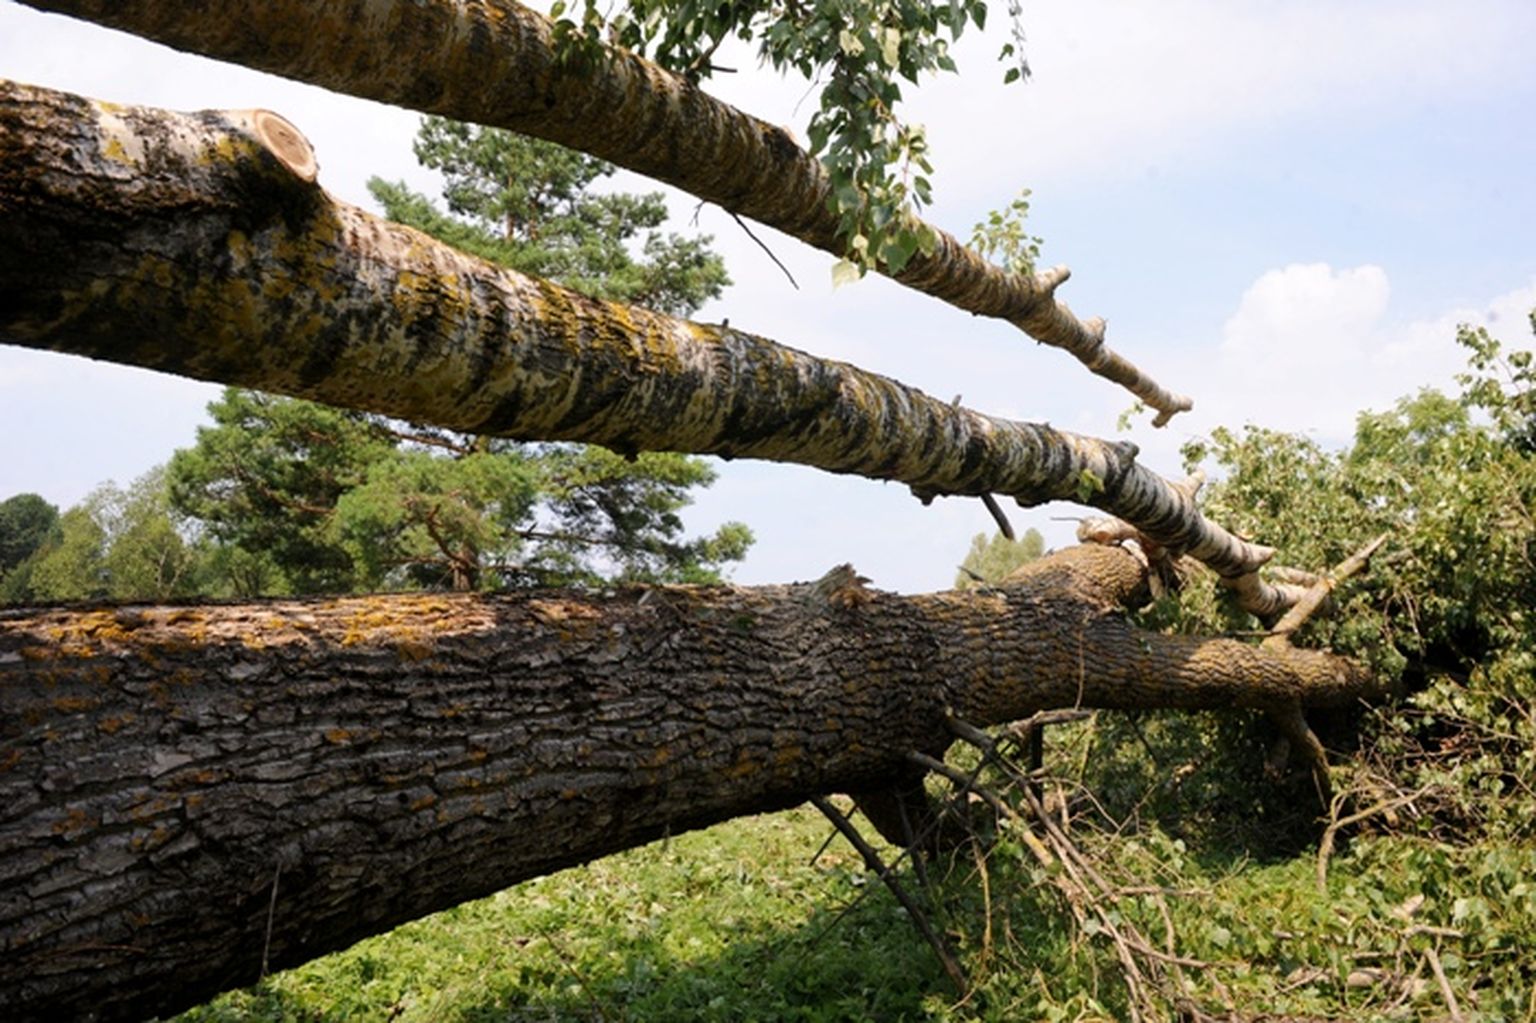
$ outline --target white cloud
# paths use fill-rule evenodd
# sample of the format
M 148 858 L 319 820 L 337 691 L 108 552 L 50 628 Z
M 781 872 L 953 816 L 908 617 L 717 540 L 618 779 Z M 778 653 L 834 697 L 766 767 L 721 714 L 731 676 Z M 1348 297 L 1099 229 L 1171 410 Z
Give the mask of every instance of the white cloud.
M 1316 367 L 1343 368 L 1339 362 L 1363 355 L 1356 341 L 1373 331 L 1387 309 L 1390 291 L 1386 273 L 1380 266 L 1368 265 L 1336 272 L 1326 263 L 1296 264 L 1264 273 L 1242 296 L 1236 313 L 1224 324 L 1221 349 L 1224 358 L 1240 361 L 1256 372 L 1297 370 L 1313 376 Z
M 1203 432 L 1217 425 L 1237 426 L 1247 423 L 1308 434 L 1329 445 L 1348 442 L 1359 411 L 1384 409 L 1424 387 L 1455 388 L 1454 375 L 1465 367 L 1465 352 L 1454 342 L 1459 323 L 1488 325 L 1512 347 L 1530 347 L 1531 340 L 1525 317 L 1536 304 L 1536 281 L 1494 297 L 1478 306 L 1459 306 L 1425 319 L 1406 321 L 1391 318 L 1391 289 L 1386 270 L 1374 265 L 1337 269 L 1323 263 L 1290 265 L 1265 272 L 1247 288 L 1222 330 L 1220 343 L 1190 356 L 1176 374 L 1197 396 L 1196 410 L 1176 421 L 1184 432 Z M 1144 446 L 1161 451 L 1173 443 L 1153 441 Z

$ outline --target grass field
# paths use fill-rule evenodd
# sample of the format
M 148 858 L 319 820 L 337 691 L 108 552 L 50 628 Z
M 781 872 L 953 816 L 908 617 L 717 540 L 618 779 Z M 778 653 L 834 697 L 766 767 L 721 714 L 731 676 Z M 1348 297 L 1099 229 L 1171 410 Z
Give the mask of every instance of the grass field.
M 856 854 L 840 841 L 810 862 L 832 828 L 815 810 L 798 810 L 771 816 L 741 819 L 568 870 L 432 916 L 223 998 L 182 1018 L 189 1021 L 332 1020 L 471 1021 L 741 1019 L 811 1020 L 931 1018 L 945 1008 L 943 973 L 888 894 L 864 872 Z
M 392 1021 L 415 1023 L 528 1023 L 536 1021 L 1128 1020 L 1131 1002 L 1111 931 L 1139 932 L 1154 949 L 1142 962 L 1155 978 L 1156 1019 L 1536 1021 L 1536 849 L 1523 843 L 1452 845 L 1406 834 L 1360 835 L 1331 857 L 1326 884 L 1319 888 L 1315 837 L 1260 848 L 1254 834 L 1275 830 L 1262 810 L 1230 804 L 1234 781 L 1220 764 L 1199 768 L 1184 780 L 1189 806 L 1162 798 L 1161 818 L 1112 763 L 1098 763 L 1099 788 L 1142 812 L 1116 833 L 1085 811 L 1071 832 L 1086 859 L 1114 891 L 1083 918 L 1066 904 L 1060 871 L 1042 867 L 1019 829 L 1001 825 L 983 845 L 933 864 L 925 891 L 904 862 L 900 873 L 955 949 L 972 983 L 961 999 L 897 902 L 842 838 L 811 808 L 729 822 L 542 878 L 413 923 L 221 998 L 182 1017 L 184 1023 Z M 1070 740 L 1054 751 L 1061 762 L 1077 756 Z M 1092 749 L 1091 723 L 1075 746 Z

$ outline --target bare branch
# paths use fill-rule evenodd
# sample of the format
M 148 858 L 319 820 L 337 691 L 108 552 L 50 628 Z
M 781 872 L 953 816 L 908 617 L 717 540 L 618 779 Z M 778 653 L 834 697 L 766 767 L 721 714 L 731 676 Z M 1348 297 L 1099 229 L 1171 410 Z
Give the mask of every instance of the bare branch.
M 1264 644 L 1272 647 L 1289 643 L 1289 639 L 1321 606 L 1337 585 L 1366 568 L 1372 555 L 1388 540 L 1389 534 L 1383 533 L 1366 544 L 1339 564 L 1330 572 L 1315 581 L 1272 628 L 1272 636 L 1264 640 Z
M 816 797 L 810 800 L 861 855 L 868 869 L 875 873 L 898 900 L 918 930 L 933 950 L 962 998 L 968 993 L 969 983 L 958 961 L 943 939 L 933 928 L 926 915 L 882 861 L 877 852 L 863 837 L 848 819 L 835 808 L 825 797 Z

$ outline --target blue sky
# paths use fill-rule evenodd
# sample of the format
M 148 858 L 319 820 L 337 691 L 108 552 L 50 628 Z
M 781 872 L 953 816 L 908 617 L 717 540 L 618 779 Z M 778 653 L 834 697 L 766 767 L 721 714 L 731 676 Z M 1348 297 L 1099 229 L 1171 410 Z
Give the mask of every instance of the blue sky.
M 1046 263 L 1067 262 L 1074 275 L 1061 294 L 1081 314 L 1108 317 L 1110 343 L 1197 403 L 1163 432 L 1141 424 L 1132 433 L 1153 469 L 1176 473 L 1178 444 L 1217 425 L 1251 421 L 1342 443 L 1358 410 L 1381 407 L 1424 384 L 1445 384 L 1461 362 L 1452 342 L 1457 321 L 1490 321 L 1508 343 L 1531 346 L 1523 315 L 1536 305 L 1536 63 L 1529 59 L 1536 9 L 1528 0 L 1268 2 L 1034 2 L 1024 5 L 1032 81 L 1004 89 L 992 59 L 1007 27 L 960 47 L 962 76 L 935 80 L 914 96 L 912 118 L 927 123 L 940 170 L 933 221 L 958 234 L 1028 185 Z M 703 314 L 818 354 L 849 360 L 982 410 L 1108 437 L 1129 397 L 1004 325 L 987 323 L 875 278 L 833 292 L 828 258 L 767 230 L 758 230 L 801 281 L 797 292 L 724 214 L 706 207 L 698 219 L 726 254 L 737 285 Z M 0 75 L 108 99 L 180 108 L 268 106 L 296 123 L 317 147 L 323 184 L 342 200 L 369 205 L 363 182 L 372 173 L 434 188 L 409 153 L 415 116 L 202 60 L 0 0 Z M 747 584 L 809 578 L 848 560 L 883 588 L 915 591 L 947 587 L 972 535 L 990 524 L 978 501 L 941 500 L 925 510 L 901 488 L 797 468 L 733 462 L 698 503 L 692 521 L 700 530 L 726 518 L 749 522 L 760 541 L 734 578 Z M 108 478 L 124 484 L 190 442 L 213 388 L 150 374 L 0 346 L 0 496 L 29 489 L 65 506 Z M 756 72 L 749 54 L 713 90 L 747 110 L 803 133 L 805 85 Z M 1068 527 L 1049 518 L 1078 512 L 1064 505 L 1014 516 L 1065 543 Z M 695 203 L 675 195 L 673 208 L 686 221 Z

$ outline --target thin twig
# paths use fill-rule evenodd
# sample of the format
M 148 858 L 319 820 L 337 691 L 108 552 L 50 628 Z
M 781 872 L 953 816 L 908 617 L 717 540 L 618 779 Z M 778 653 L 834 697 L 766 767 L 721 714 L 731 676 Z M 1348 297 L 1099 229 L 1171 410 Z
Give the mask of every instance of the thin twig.
M 767 245 L 752 232 L 740 215 L 731 211 L 731 216 L 742 229 L 768 256 L 772 261 L 784 274 L 796 291 L 800 289 L 792 274 Z
M 1032 774 L 1017 769 L 998 749 L 995 740 L 983 730 L 951 715 L 947 722 L 953 734 L 982 752 L 984 762 L 993 764 L 1007 777 L 1046 835 L 1043 843 L 1026 826 L 1023 830 L 1027 844 L 1043 864 L 1058 863 L 1061 869 L 1052 878 L 1082 932 L 1086 931 L 1090 912 L 1096 929 L 1110 942 L 1127 989 L 1129 1018 L 1134 1021 L 1159 1018 L 1165 1014 L 1154 993 L 1165 999 L 1177 1000 L 1177 993 L 1169 993 L 1165 968 L 1209 969 L 1210 963 L 1177 955 L 1170 942 L 1167 951 L 1155 947 L 1136 926 L 1122 919 L 1112 906 L 1123 896 L 1119 889 L 1111 885 L 1044 806 L 1043 802 L 1032 790 Z M 943 765 L 939 773 L 954 778 L 961 773 Z M 986 799 L 991 793 L 973 785 L 971 789 Z M 918 755 L 909 753 L 909 759 L 919 763 Z M 1018 814 L 1008 807 L 1010 817 Z
M 829 833 L 808 862 L 807 866 L 814 868 L 819 859 L 827 850 L 836 839 L 838 832 L 835 830 Z
M 895 801 L 906 850 L 910 857 L 914 873 L 923 889 L 931 895 L 932 887 L 921 850 L 918 845 L 918 839 L 907 810 L 907 801 L 898 794 Z
M 980 968 L 984 971 L 992 953 L 993 941 L 993 921 L 989 874 L 986 865 L 986 859 L 979 846 L 972 845 L 972 850 L 980 880 L 984 914 L 984 926 L 981 949 L 978 956 Z
M 1431 947 L 1424 952 L 1447 1006 L 1451 1023 L 1463 1023 L 1464 1019 L 1461 1013 L 1458 1001 L 1452 989 L 1437 952 Z
M 572 963 L 572 957 L 565 946 L 556 938 L 552 930 L 544 931 L 540 935 L 553 949 L 562 968 L 573 980 L 590 1005 L 597 1018 L 606 1022 L 610 1018 L 601 1003 L 587 983 L 582 973 L 576 969 Z
M 1261 647 L 1272 648 L 1288 646 L 1291 637 L 1321 606 L 1337 585 L 1367 567 L 1371 557 L 1387 540 L 1390 534 L 1383 533 L 1372 540 L 1312 584 L 1271 629 L 1273 635 L 1262 642 Z
M 1016 535 L 1010 522 L 992 494 L 984 493 L 980 495 L 983 503 L 993 518 L 999 530 L 1008 541 L 1016 541 Z
M 1261 649 L 1280 650 L 1290 648 L 1292 635 L 1321 607 L 1338 584 L 1366 568 L 1372 555 L 1388 540 L 1389 534 L 1383 532 L 1315 581 L 1273 626 L 1260 644 Z M 1269 716 L 1290 743 L 1290 749 L 1300 753 L 1310 767 L 1320 801 L 1324 807 L 1332 806 L 1332 794 L 1326 751 L 1307 721 L 1298 702 L 1288 707 L 1270 711 Z
M 1325 829 L 1319 843 L 1316 873 L 1316 882 L 1319 893 L 1326 894 L 1328 863 L 1334 848 L 1336 836 L 1341 829 L 1359 823 L 1376 815 L 1388 812 L 1412 803 L 1429 791 L 1430 786 L 1426 785 L 1409 794 L 1382 801 L 1355 813 L 1341 818 L 1336 815 L 1348 793 L 1341 793 L 1332 800 L 1330 822 Z
M 867 886 L 860 890 L 858 895 L 843 906 L 834 916 L 814 937 L 807 941 L 801 951 L 802 956 L 817 946 L 826 935 L 832 932 L 851 911 L 856 908 L 873 889 Z M 918 844 L 924 843 L 939 826 L 938 817 L 927 823 L 917 837 Z M 839 833 L 836 829 L 829 835 L 810 862 L 812 867 Z M 900 865 L 902 858 L 913 850 L 902 850 L 891 866 Z M 853 809 L 844 817 L 851 818 Z
M 274 878 L 272 884 L 265 930 L 264 944 L 259 979 L 265 979 L 269 971 L 269 956 L 275 916 L 275 907 L 278 891 L 278 884 L 280 876 L 281 863 L 274 867 Z
M 869 845 L 855 827 L 824 797 L 818 796 L 811 799 L 812 804 L 825 815 L 862 856 L 868 868 L 874 871 L 906 910 L 920 932 L 934 950 L 946 972 L 962 997 L 968 993 L 969 985 L 963 970 L 939 934 L 934 930 L 921 909 L 895 878 L 891 871 L 884 865 L 875 849 Z
M 1076 709 L 1054 709 L 1036 712 L 1026 719 L 1010 723 L 1003 728 L 1004 733 L 1008 738 L 1022 739 L 1026 734 L 1037 726 L 1066 724 L 1088 719 L 1094 716 L 1095 711 Z
M 1289 743 L 1289 750 L 1299 751 L 1310 768 L 1315 787 L 1321 806 L 1330 806 L 1333 795 L 1326 750 L 1308 723 L 1298 701 L 1286 708 L 1268 711 L 1268 715 Z M 1276 755 L 1277 771 L 1284 766 Z

